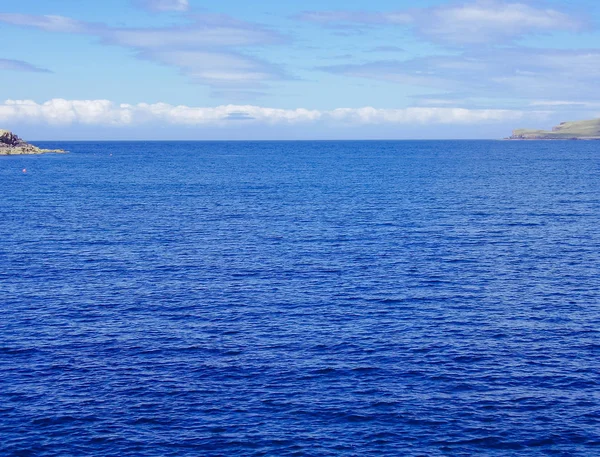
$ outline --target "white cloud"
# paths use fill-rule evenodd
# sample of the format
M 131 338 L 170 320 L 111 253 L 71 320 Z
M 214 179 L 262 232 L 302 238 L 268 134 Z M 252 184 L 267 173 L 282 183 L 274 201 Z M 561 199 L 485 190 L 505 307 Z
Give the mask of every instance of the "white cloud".
M 131 112 L 124 107 L 120 107 L 107 100 L 75 100 L 53 99 L 41 104 L 28 100 L 8 100 L 0 106 L 0 121 L 19 121 L 37 124 L 68 125 L 77 123 L 95 125 L 125 125 L 131 122 Z
M 446 124 L 467 124 L 490 123 L 517 120 L 533 116 L 544 116 L 546 112 L 526 112 L 515 110 L 452 108 L 446 107 L 415 107 L 399 109 L 379 109 L 371 107 L 355 108 L 339 108 L 331 110 L 289 109 L 270 108 L 251 105 L 225 105 L 214 107 L 193 107 L 181 105 L 177 106 L 164 103 L 117 104 L 107 100 L 75 100 L 53 99 L 40 104 L 30 100 L 8 100 L 0 105 L 0 121 L 16 123 L 62 125 L 82 124 L 86 125 L 125 126 L 152 124 L 165 124 L 185 126 L 196 126 L 207 125 L 224 126 L 236 122 L 269 125 L 305 124 L 326 122 L 335 124 L 358 125 L 374 125 L 397 124 L 413 125 Z
M 492 109 L 474 109 L 439 107 L 413 107 L 401 109 L 378 109 L 371 107 L 358 108 L 360 109 L 340 108 L 327 112 L 328 116 L 335 120 L 360 124 L 470 124 L 486 122 L 496 122 L 521 119 L 524 115 L 523 111 Z
M 558 31 L 579 31 L 585 27 L 585 21 L 568 13 L 549 8 L 539 8 L 523 2 L 512 2 L 500 0 L 477 0 L 466 3 L 445 5 L 429 8 L 415 8 L 402 11 L 379 12 L 375 13 L 351 11 L 308 11 L 296 16 L 297 19 L 329 26 L 352 25 L 356 27 L 378 25 L 396 25 L 413 27 L 415 33 L 432 41 L 444 44 L 475 44 L 511 41 L 530 34 Z
M 170 11 L 181 12 L 189 10 L 189 4 L 188 0 L 136 0 L 135 3 L 142 7 L 151 11 L 162 12 L 166 12 Z
M 536 8 L 524 3 L 507 3 L 496 0 L 481 0 L 473 3 L 454 6 L 445 6 L 432 9 L 430 14 L 419 21 L 418 31 L 423 34 L 437 41 L 448 41 L 465 44 L 500 41 L 532 33 L 556 31 L 560 30 L 573 31 L 580 30 L 583 25 L 581 21 L 569 15 L 550 8 Z

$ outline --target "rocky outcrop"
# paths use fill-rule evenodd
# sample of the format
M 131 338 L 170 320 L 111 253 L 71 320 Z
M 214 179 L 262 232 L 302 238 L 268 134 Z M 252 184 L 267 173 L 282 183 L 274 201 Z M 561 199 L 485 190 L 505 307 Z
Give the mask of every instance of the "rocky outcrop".
M 514 140 L 600 140 L 600 118 L 591 120 L 568 122 L 563 122 L 557 126 L 553 127 L 551 131 L 542 130 L 522 129 L 514 130 L 512 136 L 507 139 Z
M 0 155 L 21 155 L 32 154 L 55 153 L 64 153 L 64 150 L 59 150 L 41 149 L 24 141 L 15 134 L 7 130 L 0 129 Z

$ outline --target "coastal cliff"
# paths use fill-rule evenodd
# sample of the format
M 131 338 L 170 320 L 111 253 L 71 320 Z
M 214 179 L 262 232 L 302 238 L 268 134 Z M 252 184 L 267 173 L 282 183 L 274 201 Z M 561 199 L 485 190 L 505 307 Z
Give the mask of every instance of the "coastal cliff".
M 58 150 L 42 149 L 37 147 L 26 142 L 10 131 L 0 129 L 0 156 L 5 155 L 27 155 L 32 154 L 55 153 L 64 153 L 64 150 L 56 149 Z
M 564 122 L 554 127 L 551 131 L 526 129 L 516 129 L 508 139 L 513 140 L 600 140 L 600 119 L 569 122 Z

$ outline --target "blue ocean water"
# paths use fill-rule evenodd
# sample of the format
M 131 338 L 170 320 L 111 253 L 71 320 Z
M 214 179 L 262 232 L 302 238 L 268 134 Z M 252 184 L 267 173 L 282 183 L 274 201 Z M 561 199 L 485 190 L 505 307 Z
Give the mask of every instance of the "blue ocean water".
M 65 155 L 0 157 L 0 456 L 514 456 L 600 456 L 600 142 L 502 142 L 498 141 L 374 142 L 122 142 L 42 144 L 71 150 Z

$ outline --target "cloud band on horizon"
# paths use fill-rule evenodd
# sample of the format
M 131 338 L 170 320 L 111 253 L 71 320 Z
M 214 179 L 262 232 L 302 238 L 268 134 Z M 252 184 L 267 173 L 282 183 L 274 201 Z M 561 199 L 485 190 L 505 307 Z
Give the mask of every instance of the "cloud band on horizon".
M 546 117 L 547 111 L 527 111 L 496 109 L 474 109 L 443 107 L 413 107 L 398 109 L 380 109 L 372 107 L 352 108 L 338 108 L 329 110 L 291 109 L 282 109 L 248 105 L 224 105 L 213 107 L 194 107 L 182 105 L 177 106 L 165 103 L 118 104 L 107 100 L 75 100 L 54 99 L 41 103 L 30 100 L 7 100 L 0 105 L 0 121 L 61 126 L 77 124 L 107 126 L 126 126 L 160 123 L 184 126 L 207 125 L 223 126 L 230 125 L 232 121 L 268 125 L 294 124 L 324 122 L 335 124 L 360 125 L 387 124 L 471 124 L 509 121 L 522 119 L 526 116 Z

